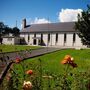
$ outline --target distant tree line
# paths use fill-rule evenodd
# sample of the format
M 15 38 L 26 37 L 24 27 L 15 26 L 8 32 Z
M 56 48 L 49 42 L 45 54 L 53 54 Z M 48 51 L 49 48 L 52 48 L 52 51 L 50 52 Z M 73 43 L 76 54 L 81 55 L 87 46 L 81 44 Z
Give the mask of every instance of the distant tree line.
M 12 28 L 6 25 L 2 22 L 0 22 L 0 36 L 4 36 L 9 34 L 10 33 L 14 34 L 12 35 L 15 36 L 19 36 L 20 32 L 19 28 L 16 27 Z
M 6 36 L 7 34 L 7 37 L 10 33 L 14 36 L 19 36 L 20 32 L 19 28 L 15 27 L 12 28 L 6 25 L 2 22 L 0 22 L 0 42 L 2 45 L 2 36 Z

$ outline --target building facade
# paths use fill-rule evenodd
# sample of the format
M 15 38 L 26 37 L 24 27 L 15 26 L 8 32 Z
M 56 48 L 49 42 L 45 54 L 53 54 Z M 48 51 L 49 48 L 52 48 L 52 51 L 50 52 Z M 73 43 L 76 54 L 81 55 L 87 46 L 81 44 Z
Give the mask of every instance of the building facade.
M 2 37 L 2 44 L 11 45 L 21 44 L 20 43 L 20 38 L 19 37 L 15 37 L 11 34 L 7 35 L 6 35 Z
M 4 37 L 3 38 L 3 42 L 1 43 L 8 45 L 16 45 L 20 44 L 20 39 L 16 37 L 11 36 L 13 37 L 10 36 L 6 36 Z
M 22 22 L 22 29 L 20 33 L 20 37 L 23 38 L 23 43 L 27 44 L 28 45 L 34 45 L 49 46 L 57 46 L 61 47 L 59 46 L 64 47 L 83 47 L 82 42 L 81 44 L 81 40 L 78 35 L 79 31 L 78 33 L 74 28 L 75 23 L 73 22 L 58 23 L 54 23 L 38 24 L 26 25 L 26 20 L 25 18 Z

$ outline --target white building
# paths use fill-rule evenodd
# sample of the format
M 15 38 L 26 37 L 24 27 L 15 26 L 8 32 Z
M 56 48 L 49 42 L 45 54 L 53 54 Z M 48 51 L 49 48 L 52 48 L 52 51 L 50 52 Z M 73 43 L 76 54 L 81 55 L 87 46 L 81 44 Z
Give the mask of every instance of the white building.
M 52 23 L 40 24 L 36 24 L 28 25 L 27 27 L 26 23 L 26 19 L 24 19 L 22 23 L 22 29 L 20 33 L 20 38 L 21 36 L 24 40 L 23 41 L 25 40 L 26 41 L 22 43 L 26 43 L 28 45 L 34 45 L 49 46 L 57 46 L 61 47 L 59 46 L 64 47 L 81 47 L 83 46 L 81 42 L 81 40 L 77 34 L 80 32 L 77 32 L 74 28 L 75 23 L 73 22 L 56 23 Z
M 20 44 L 20 38 L 18 37 L 11 36 L 13 35 L 11 34 L 7 35 L 2 37 L 3 40 L 2 41 L 3 44 L 10 45 Z

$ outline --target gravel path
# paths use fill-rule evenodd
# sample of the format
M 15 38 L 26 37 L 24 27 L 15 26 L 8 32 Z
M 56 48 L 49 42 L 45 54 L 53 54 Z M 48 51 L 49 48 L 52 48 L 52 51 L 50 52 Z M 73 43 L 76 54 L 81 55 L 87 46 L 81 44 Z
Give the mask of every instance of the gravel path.
M 44 54 L 43 54 L 50 53 L 50 52 L 53 52 L 61 49 L 59 48 L 44 47 L 44 48 L 36 49 L 36 50 L 26 50 L 26 51 L 19 51 L 19 52 L 0 53 L 0 59 L 1 59 L 0 61 L 0 66 L 1 64 L 7 64 L 8 62 L 15 60 L 18 57 L 18 58 L 21 58 L 22 60 L 27 58 L 33 58 L 33 57 L 36 57 Z M 2 60 L 2 58 L 4 59 Z M 2 62 L 3 61 L 3 62 Z
M 36 57 L 42 55 L 46 54 L 47 53 L 53 52 L 61 49 L 59 48 L 52 48 L 48 47 L 44 47 L 42 48 L 33 50 L 29 50 L 16 52 L 2 53 L 0 53 L 0 74 L 7 65 L 9 63 L 12 61 L 14 61 L 17 57 L 22 59 L 23 60 L 24 59 Z

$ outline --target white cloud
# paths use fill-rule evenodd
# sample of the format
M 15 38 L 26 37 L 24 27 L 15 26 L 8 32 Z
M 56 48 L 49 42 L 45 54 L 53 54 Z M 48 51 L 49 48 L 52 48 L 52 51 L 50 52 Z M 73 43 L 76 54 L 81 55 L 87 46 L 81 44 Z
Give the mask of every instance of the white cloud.
M 50 21 L 44 18 L 38 18 L 36 17 L 34 21 L 31 21 L 31 24 L 37 24 L 48 23 L 52 23 Z
M 61 9 L 61 12 L 60 10 L 58 18 L 60 22 L 66 22 L 77 21 L 77 17 L 78 13 L 81 14 L 82 10 L 83 9 Z

